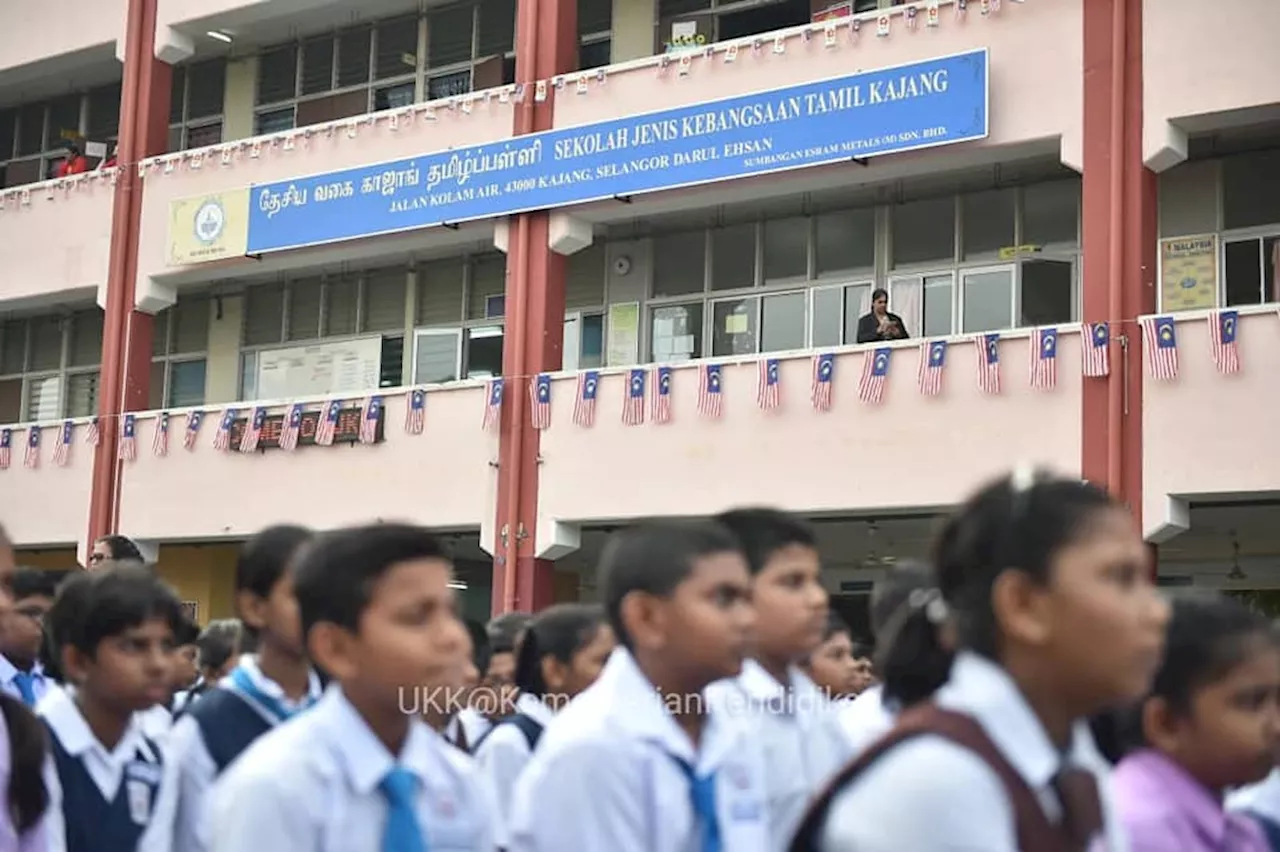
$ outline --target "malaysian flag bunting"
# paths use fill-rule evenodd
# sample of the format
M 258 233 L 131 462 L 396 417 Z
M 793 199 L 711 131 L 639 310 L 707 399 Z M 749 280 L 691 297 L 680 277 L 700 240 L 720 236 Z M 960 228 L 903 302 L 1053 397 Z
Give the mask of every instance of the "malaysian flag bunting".
M 622 422 L 626 425 L 638 425 L 643 423 L 645 418 L 646 384 L 646 375 L 644 369 L 633 369 L 629 371 L 629 376 L 625 392 L 624 403 L 622 411 Z
M 167 456 L 168 450 L 168 437 L 170 421 L 170 416 L 168 412 L 161 412 L 155 421 L 152 449 L 154 456 L 161 457 Z
M 278 445 L 281 450 L 292 451 L 298 447 L 303 410 L 302 404 L 293 404 L 287 416 L 281 425 L 281 429 L 278 436 Z
M 60 428 L 52 459 L 56 466 L 66 466 L 70 458 L 70 450 L 74 429 L 74 423 L 70 420 L 65 420 Z
M 335 440 L 338 423 L 341 411 L 341 401 L 333 400 L 326 404 L 324 411 L 317 424 L 315 436 L 315 444 L 321 446 L 331 446 Z
M 185 419 L 183 441 L 183 447 L 189 451 L 193 451 L 197 445 L 197 441 L 203 420 L 204 412 L 199 410 L 188 411 Z
M 1057 330 L 1054 326 L 1034 329 L 1030 337 L 1029 356 L 1029 381 L 1031 388 L 1041 390 L 1053 390 L 1056 386 L 1057 372 L 1056 368 L 1057 342 Z
M 992 332 L 979 336 L 974 339 L 975 350 L 977 359 L 977 374 L 978 386 L 981 392 L 990 395 L 998 395 L 1001 391 L 1001 370 L 999 354 L 999 333 Z
M 878 404 L 882 401 L 891 359 L 892 350 L 886 346 L 867 352 L 864 356 L 864 363 L 858 391 L 860 400 L 870 404 Z
M 920 349 L 920 358 L 918 370 L 918 381 L 920 393 L 926 396 L 936 396 L 941 394 L 947 353 L 947 342 L 942 340 L 922 342 Z
M 101 435 L 99 421 L 98 417 L 93 417 L 90 421 L 87 427 L 85 437 L 85 443 L 92 447 L 97 447 L 101 439 Z
M 41 428 L 38 426 L 33 426 L 28 429 L 28 434 L 24 459 L 24 466 L 28 468 L 38 468 L 40 459 L 40 450 Z
M 1218 371 L 1223 374 L 1233 374 L 1240 371 L 1240 363 L 1237 339 L 1238 327 L 1238 312 L 1234 310 L 1220 310 L 1210 314 L 1208 320 L 1210 325 L 1212 356 Z
M 657 424 L 670 423 L 672 414 L 671 400 L 672 378 L 672 368 L 667 366 L 655 368 L 655 392 L 653 397 L 652 410 L 653 422 Z
M 225 451 L 230 448 L 231 436 L 231 431 L 237 415 L 237 409 L 229 408 L 224 411 L 214 436 L 213 445 L 213 449 L 221 451 Z
M 544 430 L 549 428 L 551 420 L 551 378 L 549 374 L 542 373 L 537 375 L 530 387 L 532 427 L 537 430 Z
M 1149 372 L 1154 379 L 1168 381 L 1175 379 L 1178 375 L 1178 353 L 1174 320 L 1169 316 L 1142 317 L 1140 321 L 1143 330 L 1144 346 L 1147 352 L 1147 360 Z
M 377 439 L 377 433 L 383 406 L 383 396 L 376 395 L 368 398 L 364 406 L 364 411 L 358 431 L 358 441 L 363 444 L 374 444 Z
M 701 369 L 697 406 L 699 413 L 708 418 L 715 419 L 722 415 L 722 365 L 716 364 L 707 364 Z
M 487 384 L 485 409 L 482 418 L 482 430 L 488 430 L 497 428 L 499 424 L 504 392 L 504 380 L 500 378 L 492 378 Z
M 767 359 L 759 363 L 757 402 L 760 410 L 773 410 L 778 408 L 780 404 L 780 375 L 778 359 Z
M 811 401 L 814 408 L 819 411 L 829 411 L 832 403 L 832 391 L 834 368 L 834 353 L 822 353 L 813 356 L 812 370 Z
M 1088 339 L 1084 343 L 1084 349 L 1082 359 L 1082 370 L 1084 377 L 1103 377 L 1108 376 L 1110 371 L 1109 356 L 1109 345 L 1110 341 L 1109 324 L 1105 322 L 1097 322 L 1085 326 L 1081 329 L 1088 332 Z
M 599 381 L 599 372 L 593 370 L 582 373 L 578 376 L 573 417 L 573 421 L 576 425 L 586 428 L 592 427 L 594 423 Z
M 404 428 L 406 434 L 419 435 L 423 433 L 425 425 L 425 403 L 426 393 L 421 389 L 414 389 L 407 392 L 406 405 L 406 418 Z
M 136 425 L 136 417 L 132 414 L 127 414 L 123 416 L 121 433 L 119 441 L 119 456 L 121 460 L 131 462 L 135 461 L 137 456 Z
M 255 407 L 242 432 L 238 448 L 240 453 L 247 454 L 255 452 L 258 448 L 267 413 L 265 407 Z
M 12 457 L 12 430 L 9 428 L 0 429 L 0 470 L 8 469 L 11 463 Z

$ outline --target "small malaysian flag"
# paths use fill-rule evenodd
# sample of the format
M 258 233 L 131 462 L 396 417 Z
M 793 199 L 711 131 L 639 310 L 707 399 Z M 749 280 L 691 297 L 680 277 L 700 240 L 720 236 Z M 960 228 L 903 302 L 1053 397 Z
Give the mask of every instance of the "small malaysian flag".
M 999 333 L 992 332 L 980 336 L 974 339 L 975 350 L 977 358 L 977 371 L 978 387 L 982 393 L 990 395 L 998 395 L 1001 391 L 1001 370 L 999 354 Z
M 39 467 L 41 430 L 40 426 L 33 426 L 28 428 L 28 434 L 24 459 L 24 467 L 35 469 Z
M 579 374 L 573 414 L 573 421 L 576 425 L 586 428 L 592 427 L 594 422 L 599 380 L 599 372 L 592 370 Z
M 267 413 L 265 407 L 255 407 L 242 432 L 239 444 L 239 453 L 248 454 L 255 452 L 258 448 Z
M 759 363 L 758 388 L 757 399 L 758 407 L 762 410 L 773 410 L 778 408 L 780 404 L 780 376 L 778 359 L 767 359 Z
M 214 436 L 213 445 L 214 450 L 225 451 L 230 448 L 231 436 L 231 431 L 238 413 L 237 409 L 229 408 L 224 411 Z
M 101 435 L 98 417 L 93 417 L 90 421 L 87 427 L 85 437 L 85 443 L 92 447 L 97 447 L 101 439 Z
M 335 440 L 338 423 L 341 411 L 341 401 L 333 400 L 326 404 L 323 415 L 318 421 L 315 434 L 315 444 L 319 446 L 331 446 Z
M 499 424 L 504 392 L 504 381 L 501 377 L 490 379 L 487 385 L 485 409 L 482 418 L 482 431 L 497 428 Z
M 646 384 L 646 375 L 644 369 L 631 369 L 629 373 L 628 381 L 625 389 L 624 404 L 622 410 L 622 422 L 626 425 L 638 425 L 643 423 L 645 418 Z
M 1056 386 L 1057 329 L 1053 327 L 1035 328 L 1030 336 L 1029 355 L 1029 382 L 1032 389 L 1053 390 Z
M 1147 351 L 1148 368 L 1152 378 L 1163 381 L 1170 381 L 1177 378 L 1179 370 L 1175 323 L 1172 317 L 1168 316 L 1142 317 L 1140 321 L 1143 330 L 1144 346 Z
M 9 428 L 4 428 L 0 430 L 0 470 L 4 470 L 9 468 L 12 460 L 12 430 Z
M 1213 360 L 1219 372 L 1225 375 L 1240 372 L 1240 363 L 1237 339 L 1238 325 L 1238 312 L 1234 310 L 1220 310 L 1209 315 L 1212 353 Z
M 119 456 L 121 460 L 129 462 L 135 461 L 137 456 L 136 425 L 136 417 L 132 414 L 125 414 L 122 421 L 122 429 L 119 442 Z
M 152 449 L 154 456 L 161 457 L 167 456 L 168 450 L 168 439 L 170 420 L 170 416 L 168 412 L 161 412 L 155 421 Z
M 287 451 L 292 451 L 297 448 L 300 432 L 303 409 L 302 404 L 294 404 L 282 424 L 278 437 L 278 448 Z
M 183 447 L 189 451 L 193 451 L 197 445 L 197 441 L 202 423 L 204 412 L 197 410 L 187 412 L 185 419 L 183 441 Z
M 363 444 L 372 444 L 376 442 L 378 427 L 381 417 L 383 406 L 383 396 L 375 395 L 368 398 L 364 406 L 364 411 L 358 431 L 358 441 Z
M 532 427 L 536 430 L 544 430 L 549 428 L 551 420 L 551 379 L 549 374 L 542 373 L 536 376 L 530 387 L 531 407 L 531 419 Z
M 1083 330 L 1088 332 L 1088 338 L 1084 344 L 1084 350 L 1082 358 L 1082 372 L 1085 377 L 1103 377 L 1108 376 L 1110 371 L 1109 358 L 1109 345 L 1110 341 L 1109 326 L 1108 322 L 1098 322 L 1083 326 Z
M 700 379 L 697 406 L 699 413 L 708 418 L 715 419 L 722 415 L 722 365 L 716 364 L 706 364 L 700 372 Z
M 662 366 L 654 369 L 655 381 L 655 392 L 652 405 L 652 414 L 653 422 L 657 424 L 670 423 L 672 414 L 671 398 L 672 382 L 672 367 Z
M 864 365 L 859 384 L 859 397 L 862 402 L 872 404 L 879 404 L 883 399 L 884 391 L 891 359 L 892 349 L 883 347 L 867 352 L 864 356 Z
M 404 429 L 407 434 L 414 435 L 419 435 L 423 433 L 425 426 L 425 392 L 421 389 L 413 389 L 407 393 L 406 406 L 406 417 Z
M 945 368 L 947 351 L 947 342 L 942 340 L 922 342 L 920 349 L 920 357 L 918 371 L 918 381 L 920 393 L 926 396 L 936 396 L 941 393 Z
M 812 369 L 811 402 L 814 408 L 819 411 L 829 411 L 832 403 L 832 396 L 834 368 L 834 353 L 822 353 L 813 356 Z
M 70 448 L 75 424 L 70 420 L 65 420 L 59 430 L 59 436 L 52 457 L 53 462 L 58 466 L 66 466 L 70 457 Z

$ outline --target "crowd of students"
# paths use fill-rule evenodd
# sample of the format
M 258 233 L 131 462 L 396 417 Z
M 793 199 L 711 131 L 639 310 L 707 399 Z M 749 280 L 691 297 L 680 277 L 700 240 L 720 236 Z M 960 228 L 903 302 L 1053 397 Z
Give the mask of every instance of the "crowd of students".
M 1147 552 L 1126 510 L 1093 485 L 1020 471 L 980 488 L 939 529 L 929 563 L 892 568 L 871 597 L 876 664 L 828 609 L 817 539 L 803 522 L 771 509 L 735 509 L 706 522 L 636 524 L 613 534 L 600 559 L 600 605 L 562 603 L 534 615 L 507 613 L 484 627 L 458 618 L 450 585 L 452 565 L 440 538 L 417 526 L 380 524 L 319 534 L 294 525 L 268 528 L 244 545 L 235 572 L 237 619 L 197 628 L 186 621 L 175 594 L 144 567 L 104 560 L 58 585 L 40 572 L 14 568 L 11 547 L 0 540 L 0 852 L 420 852 L 448 850 L 531 852 L 1267 852 L 1280 846 L 1280 643 L 1273 625 L 1235 600 L 1205 593 L 1166 600 L 1150 582 Z

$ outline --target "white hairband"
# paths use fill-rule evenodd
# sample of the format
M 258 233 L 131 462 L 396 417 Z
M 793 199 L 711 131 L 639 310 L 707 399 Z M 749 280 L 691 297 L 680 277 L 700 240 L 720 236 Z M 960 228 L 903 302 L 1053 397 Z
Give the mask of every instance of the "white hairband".
M 914 612 L 923 610 L 929 622 L 936 625 L 944 622 L 948 615 L 948 607 L 939 589 L 934 588 L 912 590 L 908 598 L 908 604 Z

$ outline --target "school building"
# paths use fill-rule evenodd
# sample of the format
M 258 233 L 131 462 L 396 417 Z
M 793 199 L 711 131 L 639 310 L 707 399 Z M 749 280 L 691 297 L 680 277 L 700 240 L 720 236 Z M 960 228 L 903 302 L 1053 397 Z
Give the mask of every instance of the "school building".
M 830 555 L 832 592 L 854 599 L 893 561 L 924 554 L 935 517 L 981 479 L 1026 461 L 1108 485 L 1127 501 L 1157 552 L 1162 580 L 1237 589 L 1280 589 L 1280 77 L 1273 72 L 1280 4 L 1267 0 L 528 0 L 25 0 L 0 6 L 0 516 L 29 564 L 71 568 L 94 536 L 117 531 L 141 541 L 204 619 L 229 614 L 235 544 L 266 524 L 293 520 L 319 527 L 402 518 L 445 530 L 455 544 L 465 609 L 530 608 L 593 594 L 593 564 L 611 527 L 645 516 L 703 516 L 735 504 L 776 504 L 813 518 Z M 881 287 L 910 339 L 860 344 L 855 329 Z

